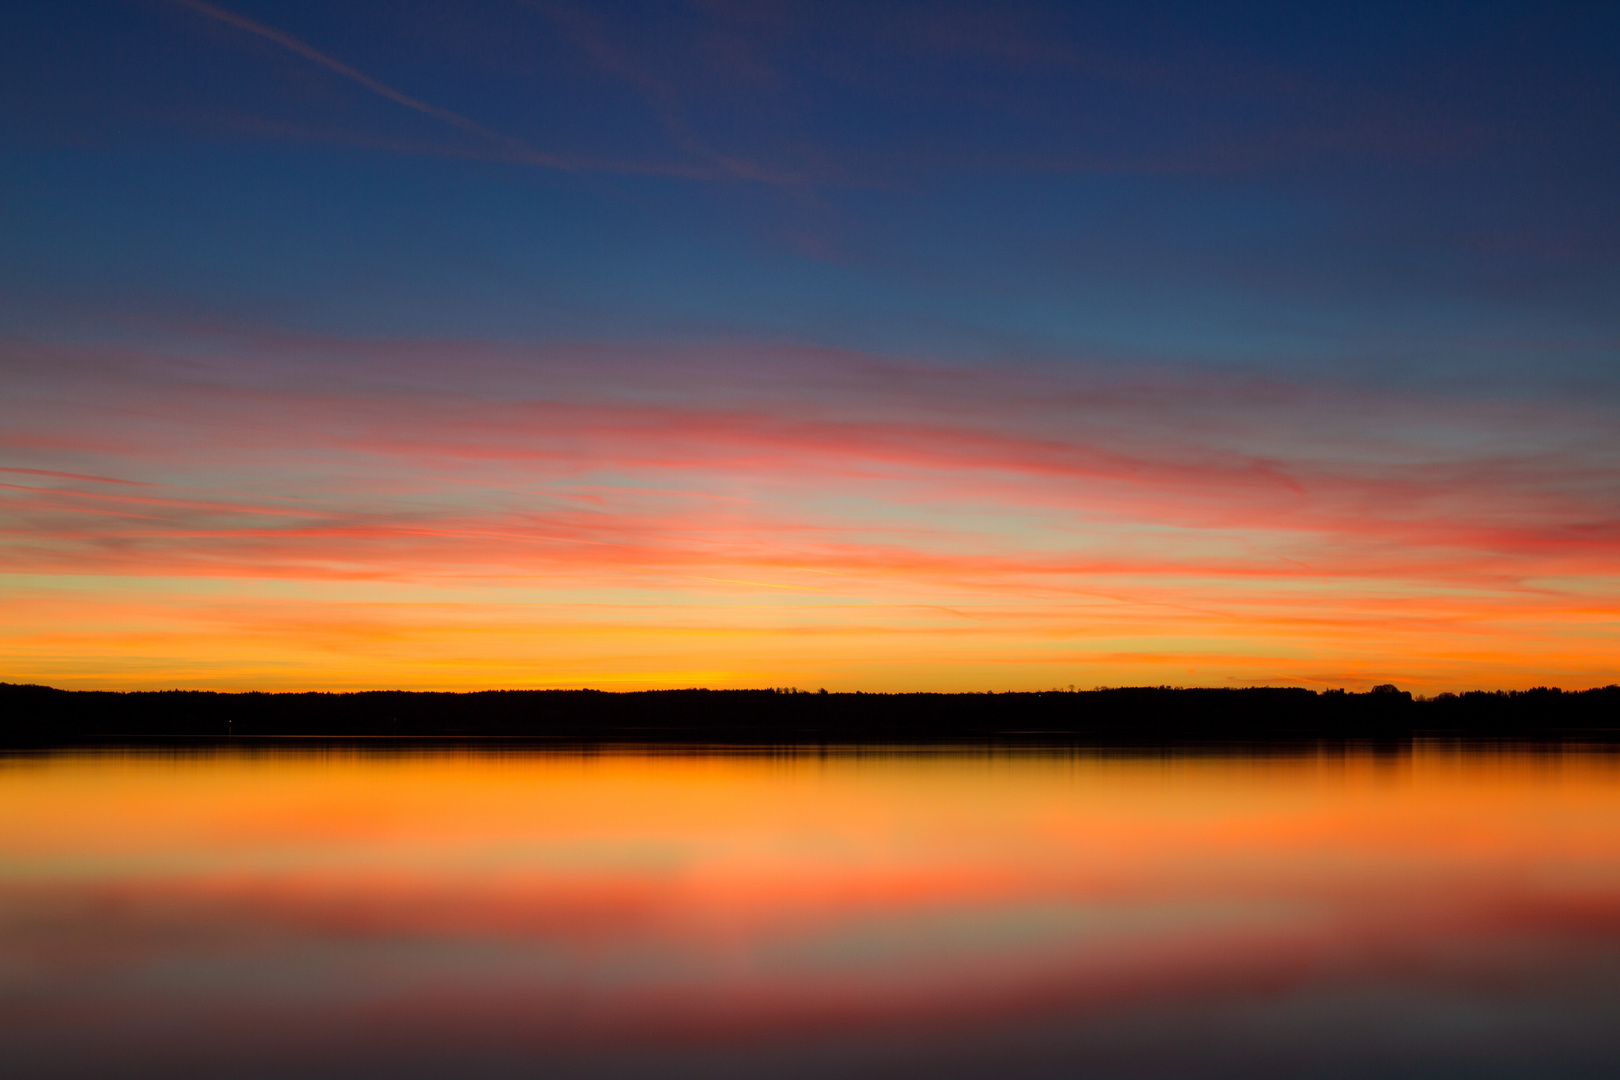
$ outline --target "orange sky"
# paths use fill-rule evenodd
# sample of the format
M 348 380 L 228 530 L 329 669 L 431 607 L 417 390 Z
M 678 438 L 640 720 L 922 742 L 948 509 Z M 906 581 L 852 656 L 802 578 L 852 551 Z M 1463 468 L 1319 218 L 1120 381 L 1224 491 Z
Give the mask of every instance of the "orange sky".
M 1601 415 L 1247 380 L 955 371 L 838 352 L 694 353 L 672 370 L 655 350 L 511 355 L 494 349 L 324 345 L 347 365 L 315 372 L 302 345 L 268 358 L 196 366 L 130 351 L 40 353 L 27 376 L 33 407 L 8 411 L 4 442 L 0 675 L 66 687 L 379 688 L 766 686 L 882 690 L 998 690 L 1122 684 L 1363 686 L 1389 681 L 1418 692 L 1550 684 L 1580 689 L 1616 678 L 1617 560 L 1600 459 Z

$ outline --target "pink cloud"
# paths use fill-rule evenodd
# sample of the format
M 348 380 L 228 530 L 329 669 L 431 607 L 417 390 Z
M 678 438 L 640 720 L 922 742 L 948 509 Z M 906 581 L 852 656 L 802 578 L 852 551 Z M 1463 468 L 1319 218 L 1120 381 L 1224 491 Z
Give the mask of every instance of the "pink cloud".
M 1207 374 L 1158 371 L 1133 383 L 1117 370 L 1066 376 L 1026 368 L 993 375 L 839 352 L 718 350 L 663 362 L 647 351 L 525 353 L 488 347 L 400 347 L 312 342 L 300 351 L 282 342 L 250 364 L 228 354 L 205 364 L 127 352 L 63 352 L 21 370 L 20 394 L 1 407 L 0 545 L 13 572 L 420 582 L 527 580 L 578 589 L 646 588 L 728 592 L 735 580 L 951 609 L 965 595 L 1020 611 L 1024 620 L 1082 594 L 1212 613 L 1200 632 L 1221 637 L 1220 620 L 1263 626 L 1325 625 L 1445 635 L 1492 615 L 1557 623 L 1582 639 L 1616 616 L 1620 557 L 1620 467 L 1605 419 L 1578 409 L 1430 400 L 1336 387 L 1228 382 Z

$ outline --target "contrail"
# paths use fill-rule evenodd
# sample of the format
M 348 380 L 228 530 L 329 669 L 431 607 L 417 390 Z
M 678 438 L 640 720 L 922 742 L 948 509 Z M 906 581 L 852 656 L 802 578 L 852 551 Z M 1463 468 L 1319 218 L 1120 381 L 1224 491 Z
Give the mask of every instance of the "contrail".
M 578 164 L 535 151 L 519 140 L 492 130 L 458 113 L 419 100 L 392 88 L 280 31 L 234 13 L 197 0 L 177 0 L 183 5 L 201 14 L 270 40 L 297 54 L 353 81 L 382 97 L 467 131 L 502 143 L 518 157 L 535 163 L 563 169 L 579 168 Z

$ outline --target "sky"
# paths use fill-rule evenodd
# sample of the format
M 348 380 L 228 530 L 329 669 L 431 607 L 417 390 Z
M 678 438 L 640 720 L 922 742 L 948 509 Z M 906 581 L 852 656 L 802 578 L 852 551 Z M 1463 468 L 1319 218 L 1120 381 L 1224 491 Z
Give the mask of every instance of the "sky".
M 0 679 L 68 687 L 270 689 L 754 686 L 876 690 L 1002 691 L 1116 685 L 1398 686 L 1415 691 L 1602 685 L 1620 677 L 1620 7 L 1601 4 L 738 4 L 96 2 L 18 6 L 0 43 Z

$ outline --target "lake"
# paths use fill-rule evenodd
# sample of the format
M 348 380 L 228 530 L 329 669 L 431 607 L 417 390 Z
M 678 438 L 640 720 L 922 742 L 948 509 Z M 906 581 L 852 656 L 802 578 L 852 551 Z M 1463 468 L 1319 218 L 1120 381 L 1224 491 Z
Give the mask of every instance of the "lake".
M 0 1056 L 9 1077 L 686 1076 L 1559 1077 L 1620 1075 L 1620 757 L 1602 750 L 1512 750 L 1431 745 L 1404 752 L 1314 751 L 1287 754 L 896 750 L 805 752 L 400 750 L 125 752 L 0 757 Z

